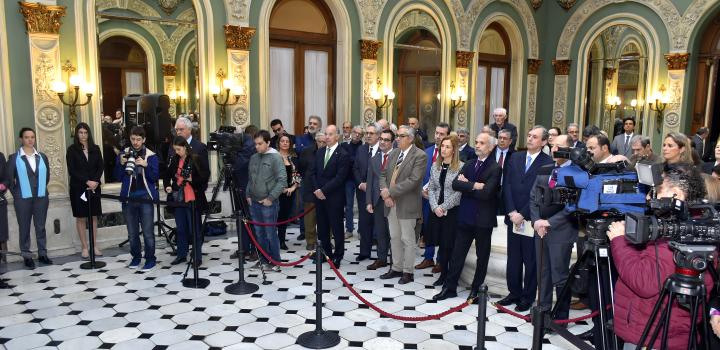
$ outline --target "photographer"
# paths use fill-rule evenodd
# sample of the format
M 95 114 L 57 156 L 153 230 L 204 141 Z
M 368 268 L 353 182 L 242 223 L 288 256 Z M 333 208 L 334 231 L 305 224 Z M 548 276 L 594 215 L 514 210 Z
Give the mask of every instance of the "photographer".
M 195 213 L 188 207 L 181 207 L 175 208 L 175 216 L 177 228 L 177 256 L 170 264 L 175 265 L 186 261 L 188 250 L 189 240 L 191 236 L 193 219 L 191 215 L 195 215 L 195 224 L 196 234 L 194 244 L 195 258 L 199 266 L 202 262 L 201 248 L 203 243 L 200 227 L 201 223 L 200 213 L 207 209 L 208 205 L 203 188 L 206 188 L 210 174 L 208 169 L 200 160 L 198 155 L 191 153 L 191 147 L 183 136 L 176 136 L 173 141 L 173 150 L 175 154 L 171 159 L 166 173 L 163 179 L 163 183 L 166 193 L 171 194 L 174 202 L 187 203 L 195 201 Z
M 159 177 L 159 160 L 157 155 L 145 146 L 145 129 L 140 126 L 134 126 L 130 132 L 129 138 L 131 146 L 124 149 L 118 157 L 117 167 L 121 169 L 121 197 L 128 198 L 155 200 L 160 198 L 155 184 Z M 128 267 L 132 269 L 137 269 L 141 261 L 139 232 L 139 226 L 142 226 L 144 242 L 145 261 L 143 272 L 152 269 L 156 262 L 155 254 L 154 221 L 154 208 L 152 203 L 145 203 L 128 201 L 122 203 L 122 209 L 126 220 L 128 231 L 128 237 L 132 259 Z
M 661 238 L 644 246 L 635 246 L 622 237 L 625 233 L 625 221 L 611 223 L 607 234 L 611 241 L 611 248 L 618 274 L 618 278 L 615 290 L 614 328 L 617 335 L 626 342 L 624 349 L 634 349 L 639 341 L 644 328 L 657 301 L 664 282 L 676 269 L 672 252 L 666 239 Z M 700 200 L 704 197 L 705 188 L 700 174 L 694 167 L 687 165 L 679 165 L 663 173 L 663 183 L 658 187 L 657 198 L 675 198 L 682 201 L 691 202 Z M 669 321 L 668 336 L 668 349 L 686 349 L 688 344 L 690 324 L 697 321 L 691 319 L 689 311 L 678 304 L 672 304 L 672 317 Z M 711 290 L 712 279 L 707 272 L 704 276 L 707 291 Z M 662 346 L 660 338 L 651 346 L 658 349 Z M 650 330 L 656 329 L 656 324 Z

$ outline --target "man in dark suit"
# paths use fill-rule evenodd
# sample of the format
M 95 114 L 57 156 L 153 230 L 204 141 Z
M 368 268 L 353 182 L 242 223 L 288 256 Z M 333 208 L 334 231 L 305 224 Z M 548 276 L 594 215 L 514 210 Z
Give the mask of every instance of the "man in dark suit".
M 314 192 L 317 217 L 318 236 L 326 255 L 331 256 L 335 265 L 339 267 L 344 254 L 343 214 L 345 203 L 345 197 L 344 184 L 349 171 L 349 157 L 343 148 L 338 143 L 338 131 L 336 125 L 328 125 L 325 132 L 326 140 L 326 146 L 316 151 L 314 173 Z M 333 234 L 335 251 L 333 252 L 330 240 L 331 230 Z
M 468 300 L 476 297 L 480 285 L 484 283 L 490 254 L 492 229 L 497 226 L 496 203 L 495 198 L 500 185 L 501 170 L 492 157 L 491 151 L 498 141 L 488 133 L 482 133 L 475 138 L 475 150 L 478 160 L 466 162 L 460 174 L 453 182 L 453 189 L 462 192 L 459 209 L 457 234 L 452 251 L 452 259 L 450 263 L 450 270 L 440 293 L 434 296 L 432 300 L 440 300 L 457 296 L 456 290 L 459 278 L 465 263 L 465 258 L 474 239 L 477 259 L 475 272 Z
M 567 134 L 571 139 L 571 143 L 572 147 L 577 148 L 584 148 L 584 144 L 583 142 L 579 140 L 580 134 L 579 128 L 578 124 L 574 123 L 570 123 L 567 127 Z
M 356 196 L 358 204 L 358 230 L 360 238 L 360 251 L 356 260 L 361 261 L 370 258 L 373 235 L 373 215 L 367 211 L 366 198 L 368 169 L 370 168 L 371 159 L 377 154 L 379 146 L 378 143 L 379 133 L 375 124 L 370 124 L 365 129 L 365 143 L 358 147 L 353 165 L 352 175 L 357 186 Z
M 696 134 L 692 136 L 691 144 L 693 149 L 696 153 L 702 160 L 706 160 L 706 146 L 705 141 L 709 135 L 709 129 L 706 127 L 700 127 L 696 132 Z
M 298 161 L 298 170 L 303 180 L 301 182 L 301 196 L 303 203 L 303 210 L 308 211 L 315 203 L 313 191 L 315 190 L 314 177 L 316 153 L 318 149 L 325 147 L 325 142 L 326 138 L 324 132 L 319 131 L 314 136 L 314 141 L 311 145 L 307 145 L 300 154 Z M 305 216 L 303 222 L 307 250 L 315 250 L 317 242 L 316 216 L 316 210 L 310 210 Z
M 380 194 L 380 176 L 382 171 L 387 167 L 389 155 L 393 148 L 393 143 L 395 140 L 395 134 L 390 130 L 382 130 L 380 134 L 378 143 L 379 147 L 371 161 L 367 172 L 366 183 L 366 210 L 372 215 L 373 231 L 377 238 L 377 260 L 372 264 L 368 266 L 368 270 L 374 270 L 384 267 L 388 265 L 388 254 L 390 243 L 388 221 L 384 213 L 385 209 L 383 200 Z
M 493 115 L 495 122 L 490 124 L 490 128 L 495 131 L 495 135 L 498 135 L 500 130 L 506 129 L 511 132 L 512 140 L 509 148 L 515 150 L 517 140 L 518 136 L 517 127 L 507 121 L 507 110 L 504 108 L 497 108 L 493 111 Z
M 559 298 L 568 276 L 571 254 L 575 242 L 578 236 L 578 222 L 577 217 L 564 211 L 564 205 L 552 204 L 550 193 L 557 183 L 557 173 L 560 168 L 571 165 L 569 159 L 554 158 L 555 164 L 545 165 L 539 169 L 534 188 L 530 195 L 530 217 L 536 233 L 534 237 L 536 254 L 542 257 L 542 265 L 538 265 L 537 271 L 541 278 L 539 282 L 540 288 L 539 307 L 549 311 L 552 305 L 554 286 L 557 297 Z M 570 301 L 570 293 L 567 293 L 567 297 L 558 301 L 559 305 L 557 319 L 567 319 L 569 315 Z M 560 135 L 554 138 L 554 143 L 551 148 L 551 152 L 557 151 L 559 147 L 569 147 L 572 141 L 567 135 Z
M 541 166 L 552 163 L 552 158 L 541 151 L 548 139 L 548 132 L 543 126 L 535 126 L 527 133 L 527 151 L 517 152 L 507 161 L 504 168 L 503 195 L 507 214 L 505 222 L 508 227 L 508 241 L 507 245 L 508 257 L 506 278 L 510 294 L 497 303 L 504 306 L 517 303 L 516 311 L 527 311 L 532 306 L 537 285 L 535 259 L 535 250 L 533 237 L 514 232 L 523 232 L 524 225 L 529 225 L 530 215 L 529 196 L 534 184 L 538 170 Z
M 491 154 L 492 157 L 501 169 L 502 171 L 506 162 L 514 152 L 514 150 L 510 148 L 511 140 L 511 134 L 509 130 L 502 130 L 498 133 L 497 144 Z M 501 181 L 499 189 L 496 194 L 496 198 L 499 204 L 497 206 L 497 214 L 502 216 L 506 214 L 502 196 L 502 186 L 503 176 L 501 171 Z
M 270 146 L 275 149 L 278 149 L 278 141 L 280 136 L 284 134 L 288 136 L 294 146 L 296 144 L 294 135 L 290 134 L 285 130 L 281 120 L 279 119 L 273 119 L 270 124 L 270 126 L 274 135 L 271 139 Z
M 623 126 L 624 132 L 619 134 L 615 136 L 612 142 L 611 147 L 613 154 L 626 156 L 624 157 L 629 158 L 633 155 L 631 144 L 631 141 L 634 136 L 635 121 L 633 117 L 625 117 L 623 120 Z
M 458 128 L 456 131 L 458 138 L 459 159 L 463 162 L 467 162 L 467 161 L 476 159 L 477 157 L 475 153 L 475 149 L 468 144 L 468 135 L 469 133 L 467 129 L 463 127 L 464 128 Z

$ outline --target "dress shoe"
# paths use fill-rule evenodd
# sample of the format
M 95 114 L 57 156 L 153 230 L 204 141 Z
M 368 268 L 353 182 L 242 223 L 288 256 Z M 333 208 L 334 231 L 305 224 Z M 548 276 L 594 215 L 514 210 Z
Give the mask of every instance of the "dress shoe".
M 446 288 L 443 288 L 440 293 L 437 294 L 432 297 L 432 300 L 437 301 L 444 300 L 450 298 L 457 297 L 457 295 L 456 291 L 452 291 Z
M 256 252 L 249 252 L 251 253 L 247 253 L 246 257 L 246 261 L 256 261 L 258 260 L 258 256 Z
M 446 278 L 443 276 L 442 276 L 436 280 L 433 284 L 433 286 L 440 286 L 444 285 Z
M 377 260 L 367 267 L 368 270 L 376 270 L 376 269 L 384 267 L 388 265 L 386 261 L 382 260 Z
M 54 263 L 45 255 L 41 256 L 39 256 L 38 259 L 39 262 L 45 265 L 51 265 Z
M 432 269 L 431 272 L 432 273 L 434 274 L 442 272 L 443 269 L 442 268 L 440 265 L 436 264 Z
M 302 233 L 298 235 L 297 240 L 300 241 L 305 239 L 305 235 L 306 234 Z
M 468 296 L 467 299 L 472 301 L 471 304 L 476 304 L 478 303 L 476 299 L 478 295 L 478 289 L 476 288 L 472 288 L 470 291 Z
M 286 242 L 282 241 L 284 242 L 280 242 L 280 248 L 283 250 L 288 250 L 288 245 L 287 247 Z
M 176 257 L 171 263 L 171 265 L 176 265 L 187 262 L 187 258 L 185 257 Z
M 435 266 L 434 261 L 430 259 L 424 259 L 421 263 L 415 266 L 414 268 L 419 270 L 420 269 L 424 269 L 429 268 Z
M 231 254 L 229 258 L 233 260 L 236 260 L 238 257 L 238 251 L 236 250 L 235 252 Z M 246 256 L 247 259 L 247 253 L 243 254 Z
M 366 260 L 370 258 L 370 256 L 360 255 L 359 254 L 356 258 L 356 262 L 357 260 L 358 262 Z
M 570 308 L 573 310 L 583 310 L 588 309 L 588 305 L 581 301 L 577 301 L 577 302 L 570 305 Z
M 414 281 L 414 275 L 410 273 L 403 273 L 401 278 L 399 279 L 398 283 L 401 285 L 403 285 Z
M 342 258 L 338 258 L 340 257 L 332 259 L 333 263 L 337 269 L 338 268 L 341 266 Z
M 516 306 L 514 310 L 518 312 L 525 312 L 529 310 L 532 306 L 533 303 L 531 302 L 521 302 L 523 301 L 516 303 Z
M 26 258 L 28 257 L 24 258 L 24 264 L 27 268 L 31 269 L 35 269 L 35 264 L 32 258 Z
M 506 297 L 496 302 L 496 304 L 503 306 L 508 306 L 512 304 L 514 304 L 520 300 L 513 298 L 512 298 L 509 296 Z
M 403 273 L 398 271 L 395 271 L 391 269 L 388 272 L 380 276 L 379 278 L 385 280 L 403 276 Z

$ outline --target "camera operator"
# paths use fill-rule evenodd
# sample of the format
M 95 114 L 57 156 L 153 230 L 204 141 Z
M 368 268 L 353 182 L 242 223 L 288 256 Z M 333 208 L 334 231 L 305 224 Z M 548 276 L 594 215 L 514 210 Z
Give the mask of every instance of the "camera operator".
M 625 221 L 611 223 L 607 233 L 611 241 L 611 249 L 618 275 L 615 291 L 614 328 L 617 335 L 626 342 L 624 349 L 634 349 L 639 341 L 644 328 L 657 301 L 664 282 L 676 269 L 672 251 L 669 246 L 668 240 L 663 238 L 650 242 L 644 246 L 635 246 L 622 237 L 625 233 Z M 663 174 L 663 183 L 658 187 L 657 198 L 675 198 L 682 201 L 691 202 L 700 200 L 704 197 L 705 188 L 699 172 L 691 165 L 678 165 Z M 668 336 L 668 349 L 686 349 L 688 345 L 690 322 L 697 322 L 691 319 L 689 311 L 676 303 L 672 305 L 672 317 L 669 321 Z M 711 290 L 712 279 L 707 272 L 704 276 L 707 291 Z M 651 347 L 660 348 L 662 344 L 659 337 Z
M 125 170 L 121 172 L 121 197 L 154 200 L 160 197 L 155 184 L 159 177 L 159 160 L 156 154 L 145 146 L 145 129 L 140 126 L 136 126 L 131 129 L 129 137 L 130 141 L 130 147 L 125 148 L 119 155 L 118 167 Z M 155 255 L 154 220 L 154 208 L 152 203 L 128 202 L 121 204 L 126 221 L 128 230 L 128 237 L 132 259 L 128 267 L 136 270 L 141 262 L 139 229 L 141 225 L 143 234 L 145 263 L 143 267 L 143 272 L 152 269 L 155 265 L 156 260 Z
M 612 163 L 620 161 L 626 161 L 628 160 L 625 156 L 621 155 L 612 155 L 611 150 L 611 145 L 609 140 L 607 136 L 600 134 L 589 137 L 586 142 L 586 146 L 587 150 L 592 154 L 593 161 L 596 163 Z
M 173 150 L 175 154 L 171 159 L 162 182 L 166 193 L 173 194 L 172 199 L 176 202 L 184 203 L 195 202 L 195 213 L 188 207 L 179 207 L 174 209 L 177 229 L 177 256 L 170 264 L 175 265 L 185 262 L 188 252 L 189 239 L 191 238 L 192 222 L 192 215 L 196 215 L 195 222 L 196 235 L 194 244 L 195 258 L 199 266 L 202 262 L 201 250 L 202 242 L 202 237 L 200 233 L 201 222 L 198 214 L 207 209 L 208 205 L 202 188 L 207 186 L 209 175 L 209 169 L 205 167 L 196 154 L 192 154 L 190 146 L 185 138 L 181 136 L 176 136 L 173 141 Z
M 232 159 L 233 165 L 233 179 L 238 193 L 236 195 L 239 200 L 245 200 L 249 178 L 248 168 L 250 159 L 256 150 L 253 138 L 254 134 L 256 128 L 252 125 L 246 127 L 242 135 L 242 149 L 234 154 Z M 250 258 L 255 252 L 251 253 L 250 244 L 250 239 L 244 225 L 241 225 L 241 230 L 243 250 L 247 259 L 252 260 L 256 260 Z M 232 259 L 237 259 L 237 250 L 229 257 Z

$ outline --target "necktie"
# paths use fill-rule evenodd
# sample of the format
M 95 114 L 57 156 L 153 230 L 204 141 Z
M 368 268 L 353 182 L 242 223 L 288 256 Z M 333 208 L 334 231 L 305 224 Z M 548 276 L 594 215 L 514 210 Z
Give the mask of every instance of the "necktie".
M 475 172 L 477 172 L 480 167 L 481 167 L 483 163 L 484 162 L 478 159 L 476 162 L 475 167 Z
M 330 148 L 326 148 L 326 153 L 324 159 L 324 167 L 326 166 L 330 158 L 331 154 L 331 150 Z
M 559 168 L 555 168 L 554 170 L 553 168 L 552 174 L 549 181 L 549 187 L 550 189 L 554 189 L 556 185 L 557 181 L 557 176 Z
M 629 141 L 630 137 L 631 136 L 626 134 L 624 148 L 625 151 L 627 151 Z
M 381 166 L 381 170 L 384 170 L 386 167 L 386 165 L 388 157 L 389 154 L 387 153 L 386 152 L 383 156 L 383 161 Z
M 504 153 L 506 152 L 502 151 L 501 150 L 500 155 L 498 162 L 502 170 L 503 167 L 504 161 Z
M 532 156 L 528 155 L 527 158 L 525 167 L 525 171 L 526 173 L 529 169 L 532 163 Z
M 368 157 L 371 158 L 372 158 L 373 154 L 373 149 L 371 146 L 369 149 Z
M 438 153 L 438 147 L 435 147 L 432 159 L 433 164 L 436 161 Z
M 396 167 L 400 165 L 402 162 L 404 158 L 403 152 L 401 152 L 397 161 L 396 166 Z

